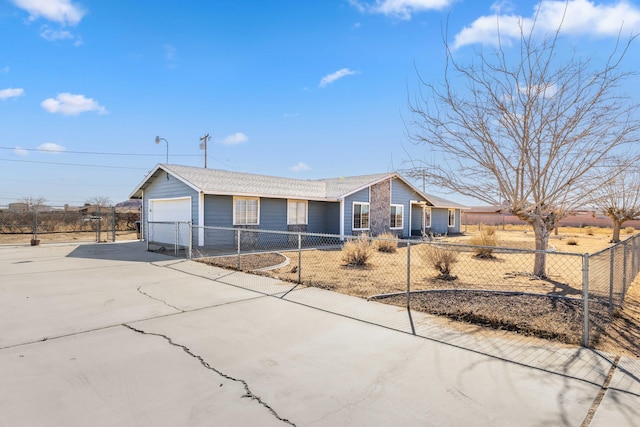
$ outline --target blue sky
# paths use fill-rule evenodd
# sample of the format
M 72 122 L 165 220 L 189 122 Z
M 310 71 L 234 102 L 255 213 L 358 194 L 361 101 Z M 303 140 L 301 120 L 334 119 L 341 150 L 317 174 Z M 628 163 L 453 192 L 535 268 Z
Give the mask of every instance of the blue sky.
M 50 205 L 78 205 L 95 196 L 108 197 L 114 202 L 122 201 L 157 163 L 164 163 L 168 141 L 170 163 L 205 166 L 199 138 L 209 132 L 207 167 L 254 173 L 312 179 L 385 172 L 403 169 L 409 159 L 435 155 L 411 144 L 406 135 L 407 101 L 418 89 L 417 69 L 427 81 L 439 81 L 444 66 L 443 27 L 448 24 L 448 38 L 458 59 L 472 58 L 474 49 L 496 43 L 496 17 L 500 18 L 503 41 L 510 41 L 518 20 L 530 21 L 536 8 L 541 7 L 540 27 L 554 28 L 564 6 L 564 1 L 394 0 L 333 0 L 311 1 L 277 0 L 200 1 L 62 0 L 0 0 L 0 207 L 24 197 L 44 197 Z M 597 60 L 611 48 L 622 25 L 623 34 L 640 31 L 640 1 L 599 1 L 571 0 L 563 37 L 574 47 Z M 640 45 L 635 43 L 624 63 L 631 70 L 640 62 Z M 631 79 L 624 90 L 638 99 L 640 79 Z M 427 190 L 455 201 L 470 203 L 453 195 Z M 165 138 L 156 146 L 155 136 Z

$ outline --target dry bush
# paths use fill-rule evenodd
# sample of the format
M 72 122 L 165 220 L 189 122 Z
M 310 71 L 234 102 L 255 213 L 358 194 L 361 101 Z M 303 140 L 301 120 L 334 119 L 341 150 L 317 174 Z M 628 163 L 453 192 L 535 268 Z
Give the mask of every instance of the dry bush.
M 395 236 L 391 233 L 384 233 L 379 235 L 377 240 L 374 243 L 376 250 L 380 252 L 391 253 L 395 253 L 397 249 L 397 241 Z
M 569 238 L 566 243 L 568 245 L 576 246 L 578 245 L 578 241 L 577 240 L 573 238 Z
M 494 257 L 493 252 L 494 248 L 498 246 L 498 238 L 495 227 L 486 227 L 481 230 L 480 234 L 470 239 L 469 243 L 474 246 L 476 246 L 473 250 L 477 258 L 486 259 L 493 259 Z
M 486 234 L 488 236 L 492 236 L 496 235 L 497 228 L 494 226 L 483 226 L 481 232 L 482 234 Z
M 625 231 L 626 234 L 633 234 L 635 232 L 635 228 L 630 226 L 628 227 L 626 227 L 624 231 Z
M 583 228 L 584 233 L 590 236 L 592 236 L 594 235 L 594 231 L 593 227 L 589 226 Z
M 369 235 L 362 235 L 355 239 L 347 241 L 342 248 L 342 259 L 344 263 L 350 266 L 365 266 L 367 263 L 372 253 L 373 249 Z
M 432 244 L 423 247 L 423 249 L 419 252 L 422 259 L 440 273 L 436 278 L 449 281 L 456 280 L 458 277 L 451 274 L 453 267 L 458 260 L 458 252 L 438 245 L 430 245 Z

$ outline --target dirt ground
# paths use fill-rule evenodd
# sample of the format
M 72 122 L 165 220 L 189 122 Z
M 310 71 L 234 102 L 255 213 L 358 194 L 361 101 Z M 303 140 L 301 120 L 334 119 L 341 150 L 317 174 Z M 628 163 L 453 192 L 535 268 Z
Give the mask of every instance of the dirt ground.
M 45 233 L 39 233 L 38 238 L 40 244 L 55 243 L 91 242 L 96 242 L 96 231 L 84 231 L 82 232 L 67 232 Z M 0 244 L 22 244 L 29 245 L 32 238 L 32 234 L 14 234 L 0 233 Z M 137 239 L 137 235 L 136 231 L 116 231 L 116 241 L 129 240 L 133 240 Z M 112 238 L 111 233 L 102 232 L 100 238 L 101 242 L 111 241 Z
M 561 297 L 579 297 L 581 293 L 580 257 L 550 257 L 548 262 L 551 273 L 557 280 L 541 280 L 523 272 L 531 266 L 531 256 L 498 256 L 497 260 L 475 260 L 472 253 L 463 254 L 456 273 L 460 276 L 459 280 L 451 282 L 434 279 L 432 270 L 421 261 L 414 247 L 411 260 L 412 287 L 437 292 L 439 298 L 433 298 L 433 294 L 413 294 L 411 300 L 412 308 L 443 316 L 463 328 L 465 324 L 480 325 L 487 335 L 493 331 L 551 339 L 562 343 L 579 344 L 582 330 L 581 300 Z M 407 248 L 399 248 L 395 254 L 374 253 L 367 267 L 344 266 L 340 251 L 302 251 L 302 283 L 364 298 L 386 293 L 406 291 Z M 597 303 L 590 304 L 591 344 L 596 349 L 633 358 L 640 358 L 640 284 L 634 282 L 627 292 L 623 306 L 615 311 L 612 319 L 607 305 Z M 551 237 L 550 247 L 560 252 L 594 253 L 610 246 L 611 230 L 598 228 L 561 228 L 558 234 Z M 288 259 L 288 265 L 262 273 L 284 280 L 295 282 L 298 276 L 298 252 L 288 252 L 284 254 L 242 255 L 240 270 L 247 271 L 277 265 Z M 515 248 L 533 248 L 533 236 L 530 230 L 512 227 L 506 230 L 498 230 L 500 245 Z M 206 259 L 206 263 L 237 269 L 237 257 Z M 478 232 L 469 229 L 464 235 L 448 238 L 447 242 L 464 244 Z M 487 273 L 491 262 L 499 263 L 501 273 L 494 277 Z M 383 302 L 394 303 L 394 298 L 389 298 Z M 629 237 L 630 233 L 622 233 L 621 238 Z M 404 304 L 404 298 L 400 298 L 397 304 Z M 486 293 L 482 290 L 503 291 Z

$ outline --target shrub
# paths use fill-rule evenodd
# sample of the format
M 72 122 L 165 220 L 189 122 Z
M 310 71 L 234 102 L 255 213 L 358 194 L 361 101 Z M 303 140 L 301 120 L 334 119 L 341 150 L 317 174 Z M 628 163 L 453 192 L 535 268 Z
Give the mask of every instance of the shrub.
M 583 231 L 587 234 L 587 235 L 592 236 L 594 235 L 594 231 L 593 227 L 589 226 L 586 227 L 585 226 Z
M 569 238 L 567 241 L 567 245 L 577 246 L 578 245 L 578 241 L 577 240 L 573 238 Z
M 342 248 L 342 259 L 348 266 L 364 266 L 366 265 L 373 250 L 369 236 L 366 235 L 362 235 L 355 239 L 347 241 Z
M 458 252 L 441 246 L 429 244 L 425 246 L 423 250 L 420 253 L 424 261 L 431 265 L 434 269 L 440 273 L 436 278 L 449 281 L 458 279 L 456 278 L 458 277 L 451 274 L 453 266 L 458 260 Z
M 473 237 L 469 242 L 471 245 L 475 246 L 473 249 L 477 258 L 488 259 L 494 258 L 493 252 L 494 248 L 498 246 L 498 239 L 495 227 L 487 227 L 482 229 L 479 235 Z
M 492 236 L 496 235 L 497 228 L 494 226 L 487 226 L 482 228 L 481 234 L 485 234 L 488 236 Z
M 384 233 L 379 235 L 377 240 L 375 242 L 375 248 L 380 252 L 391 253 L 395 253 L 397 249 L 397 242 L 396 238 L 393 234 L 389 233 Z
M 631 227 L 626 227 L 625 229 L 625 233 L 628 234 L 633 234 L 635 232 L 635 228 L 630 226 Z

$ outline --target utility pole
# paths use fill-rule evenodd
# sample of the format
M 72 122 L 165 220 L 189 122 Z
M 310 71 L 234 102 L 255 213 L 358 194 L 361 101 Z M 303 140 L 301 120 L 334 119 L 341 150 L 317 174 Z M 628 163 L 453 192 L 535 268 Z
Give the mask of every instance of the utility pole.
M 204 168 L 207 168 L 207 142 L 210 138 L 209 133 L 208 133 L 203 136 L 204 137 L 199 138 L 202 143 L 200 143 L 200 149 L 204 150 Z

